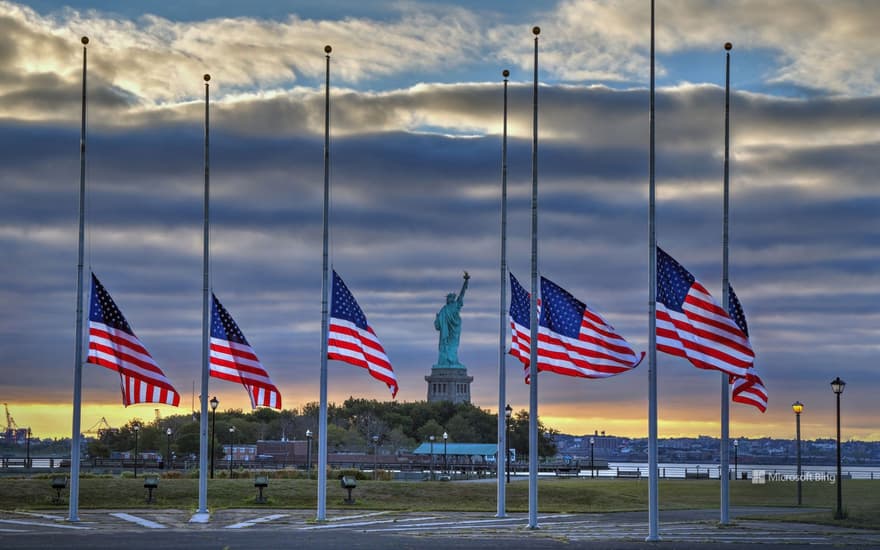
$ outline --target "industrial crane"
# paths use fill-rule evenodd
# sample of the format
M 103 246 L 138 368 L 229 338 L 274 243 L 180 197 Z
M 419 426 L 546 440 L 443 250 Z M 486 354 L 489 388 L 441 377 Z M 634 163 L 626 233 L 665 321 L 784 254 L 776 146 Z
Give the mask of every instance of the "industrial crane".
M 93 434 L 98 435 L 99 439 L 103 439 L 104 435 L 107 433 L 119 431 L 111 426 L 108 422 L 105 417 L 101 417 L 99 421 L 98 421 L 87 430 L 82 433 L 89 434 Z
M 5 409 L 6 420 L 5 441 L 8 442 L 13 442 L 15 439 L 15 432 L 18 427 L 14 419 L 9 411 L 8 404 L 4 402 L 3 404 Z

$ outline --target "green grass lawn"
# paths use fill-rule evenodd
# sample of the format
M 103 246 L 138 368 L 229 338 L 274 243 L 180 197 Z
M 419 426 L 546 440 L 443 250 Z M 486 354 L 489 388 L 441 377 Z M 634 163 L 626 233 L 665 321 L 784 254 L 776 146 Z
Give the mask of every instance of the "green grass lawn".
M 405 482 L 359 480 L 353 495 L 357 503 L 349 506 L 343 503 L 345 493 L 336 479 L 328 481 L 327 507 L 366 510 L 436 511 L 472 511 L 493 512 L 496 507 L 496 488 L 494 483 L 460 482 Z M 575 479 L 542 479 L 539 484 L 539 508 L 542 513 L 559 512 L 579 513 L 646 510 L 648 500 L 648 480 L 603 480 L 579 478 Z M 160 479 L 154 504 L 146 505 L 142 478 L 113 477 L 87 477 L 80 480 L 80 507 L 98 509 L 137 508 L 148 506 L 196 510 L 198 501 L 198 479 Z M 843 487 L 844 505 L 849 517 L 843 521 L 833 521 L 832 512 L 836 504 L 836 487 L 830 483 L 812 482 L 802 484 L 804 507 L 827 508 L 827 512 L 790 515 L 784 519 L 864 527 L 880 528 L 880 482 L 865 480 L 846 480 Z M 316 481 L 303 479 L 270 479 L 268 488 L 263 491 L 268 503 L 255 504 L 257 494 L 252 478 L 242 479 L 214 479 L 208 481 L 208 506 L 213 509 L 258 507 L 308 509 L 316 507 Z M 67 509 L 67 491 L 63 491 L 64 504 L 52 504 L 54 492 L 48 478 L 1 478 L 0 483 L 0 509 Z M 659 495 L 661 509 L 717 508 L 719 504 L 719 483 L 715 480 L 661 480 Z M 731 485 L 731 506 L 793 506 L 796 501 L 796 485 L 787 481 L 757 485 L 744 481 L 733 481 Z M 521 480 L 508 485 L 508 511 L 525 513 L 528 509 L 528 484 Z

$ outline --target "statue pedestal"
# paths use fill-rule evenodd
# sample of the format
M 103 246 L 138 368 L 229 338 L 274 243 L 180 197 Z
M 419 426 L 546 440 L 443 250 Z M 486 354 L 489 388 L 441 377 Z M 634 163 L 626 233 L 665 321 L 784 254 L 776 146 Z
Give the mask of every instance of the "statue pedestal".
M 470 385 L 473 380 L 473 376 L 468 376 L 465 366 L 451 368 L 441 367 L 434 365 L 429 376 L 424 377 L 428 385 L 427 402 L 448 401 L 455 403 L 470 403 Z

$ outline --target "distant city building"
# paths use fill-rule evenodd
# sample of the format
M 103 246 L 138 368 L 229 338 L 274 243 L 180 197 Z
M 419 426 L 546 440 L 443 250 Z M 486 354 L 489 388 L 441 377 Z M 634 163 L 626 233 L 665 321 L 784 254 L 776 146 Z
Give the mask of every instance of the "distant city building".
M 230 446 L 225 444 L 223 447 L 223 452 L 227 461 L 229 456 L 231 455 L 233 461 L 238 462 L 246 462 L 255 461 L 257 454 L 257 445 L 250 445 L 239 444 Z
M 298 441 L 282 440 L 259 440 L 256 445 L 254 458 L 258 460 L 265 460 L 286 463 L 290 463 L 305 462 L 307 458 L 308 442 L 303 440 Z M 246 447 L 244 444 L 239 447 Z

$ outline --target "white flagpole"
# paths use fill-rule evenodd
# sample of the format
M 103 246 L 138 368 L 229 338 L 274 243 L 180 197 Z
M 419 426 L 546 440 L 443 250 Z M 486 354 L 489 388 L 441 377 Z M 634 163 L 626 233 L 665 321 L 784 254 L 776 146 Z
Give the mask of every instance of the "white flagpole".
M 534 41 L 533 115 L 532 179 L 531 256 L 530 341 L 530 371 L 529 444 L 529 511 L 528 528 L 537 529 L 538 499 L 537 483 L 538 465 L 538 370 L 537 366 L 538 318 L 537 310 L 538 280 L 537 235 L 538 229 L 537 206 L 537 188 L 538 182 L 537 173 L 538 123 L 538 37 L 541 29 L 537 25 L 531 30 L 535 36 Z
M 203 299 L 202 322 L 202 358 L 201 381 L 200 410 L 200 439 L 199 443 L 200 453 L 198 510 L 190 521 L 197 522 L 208 522 L 207 492 L 208 460 L 209 454 L 214 452 L 213 446 L 209 448 L 208 435 L 208 414 L 210 331 L 210 297 L 209 252 L 210 223 L 209 208 L 210 185 L 209 166 L 209 89 L 210 75 L 206 73 L 203 77 L 205 89 L 204 138 L 204 181 L 203 230 Z
M 729 285 L 729 142 L 729 106 L 730 84 L 730 51 L 733 45 L 729 42 L 724 45 L 726 53 L 725 119 L 724 172 L 723 192 L 722 267 L 722 308 L 728 313 Z M 729 524 L 729 395 L 729 376 L 721 372 L 721 435 L 720 462 L 721 524 Z
M 83 52 L 81 122 L 80 165 L 79 222 L 76 305 L 75 338 L 75 356 L 71 458 L 69 507 L 68 521 L 79 522 L 78 511 L 81 433 L 82 372 L 83 362 L 83 294 L 84 258 L 85 178 L 86 133 L 86 100 L 87 54 L 88 37 L 82 36 Z
M 658 464 L 658 433 L 657 388 L 656 325 L 656 287 L 657 283 L 656 260 L 655 195 L 655 31 L 654 0 L 651 0 L 650 88 L 649 131 L 649 334 L 648 357 L 649 361 L 648 424 L 649 439 L 648 448 L 649 480 L 649 532 L 646 541 L 660 541 L 659 533 Z
M 506 364 L 507 326 L 506 297 L 507 281 L 506 243 L 507 206 L 507 149 L 508 83 L 509 71 L 505 69 L 502 74 L 504 78 L 503 85 L 503 113 L 502 158 L 501 231 L 500 290 L 499 375 L 499 397 L 498 404 L 496 470 L 497 474 L 497 510 L 496 517 L 502 518 L 506 516 L 506 484 L 505 480 L 507 452 L 506 429 L 507 420 L 505 415 L 506 401 Z
M 322 306 L 320 384 L 319 409 L 318 452 L 317 502 L 317 521 L 326 521 L 327 434 L 328 394 L 328 374 L 327 370 L 328 336 L 329 258 L 329 153 L 330 95 L 329 83 L 331 45 L 326 45 L 324 49 L 326 61 L 325 84 L 325 124 L 324 147 L 324 185 L 323 218 L 323 251 L 322 274 Z

